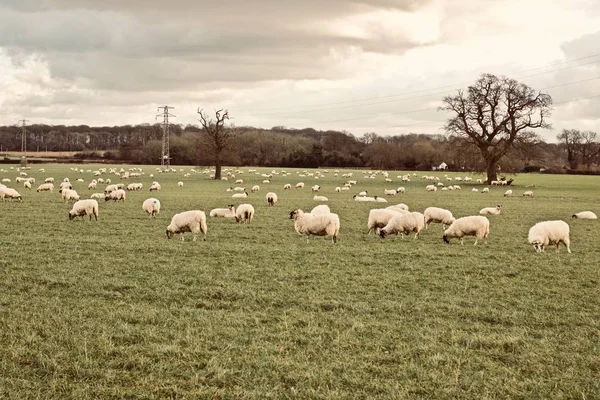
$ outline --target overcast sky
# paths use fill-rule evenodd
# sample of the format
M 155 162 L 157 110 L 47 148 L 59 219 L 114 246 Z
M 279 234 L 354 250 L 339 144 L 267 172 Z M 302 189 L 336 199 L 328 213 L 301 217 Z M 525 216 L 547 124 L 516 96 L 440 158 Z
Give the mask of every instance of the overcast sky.
M 0 125 L 10 125 L 25 117 L 29 123 L 107 125 L 154 123 L 157 106 L 171 105 L 178 124 L 198 124 L 197 107 L 209 110 L 228 108 L 234 124 L 269 128 L 275 126 L 345 130 L 359 136 L 368 131 L 388 135 L 413 132 L 439 134 L 446 114 L 436 111 L 442 97 L 474 82 L 482 72 L 510 76 L 552 95 L 555 105 L 552 117 L 553 130 L 539 133 L 552 142 L 563 127 L 600 131 L 600 0 L 376 0 L 354 1 L 332 0 L 225 0 L 220 2 L 197 0 L 0 0 Z

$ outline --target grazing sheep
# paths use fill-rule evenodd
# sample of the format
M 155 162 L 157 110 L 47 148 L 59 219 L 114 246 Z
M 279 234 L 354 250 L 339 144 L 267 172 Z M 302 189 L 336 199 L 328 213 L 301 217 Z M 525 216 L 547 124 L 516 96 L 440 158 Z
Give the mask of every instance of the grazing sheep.
M 484 208 L 479 211 L 479 214 L 484 215 L 488 214 L 493 215 L 500 215 L 500 214 L 502 210 L 502 205 L 498 205 L 495 207 L 488 207 Z
M 212 217 L 234 218 L 236 214 L 235 206 L 233 204 L 229 204 L 227 208 L 216 208 L 210 211 L 209 216 Z
M 297 188 L 304 188 L 304 183 L 302 182 L 300 182 L 296 184 L 295 187 L 295 188 L 299 189 Z
M 260 190 L 260 189 L 259 185 L 254 185 L 256 186 L 253 186 L 251 190 L 252 192 L 256 192 Z
M 291 184 L 285 184 L 284 186 L 284 190 L 292 189 L 291 188 Z
M 154 198 L 149 198 L 144 201 L 142 205 L 142 209 L 147 213 L 148 213 L 150 217 L 155 218 L 155 217 L 160 211 L 160 202 L 158 199 Z
M 327 214 L 331 213 L 330 209 L 328 205 L 322 205 L 324 204 L 316 206 L 310 211 L 310 214 L 316 215 L 320 215 Z
M 105 195 L 105 201 L 107 201 L 112 200 L 116 202 L 120 200 L 124 202 L 126 198 L 126 194 L 125 190 L 121 189 L 116 189 L 118 190 L 113 191 L 108 194 Z
M 427 185 L 426 188 L 427 191 L 430 192 L 435 192 L 437 191 L 437 187 L 434 185 Z
M 53 177 L 49 177 L 45 179 L 44 183 L 52 183 L 54 182 L 54 178 Z
M 31 188 L 32 186 L 30 181 L 25 181 L 24 183 L 24 187 L 30 190 L 31 190 Z
M 427 207 L 424 212 L 424 217 L 425 229 L 428 229 L 429 223 L 441 223 L 444 231 L 449 226 L 456 220 L 453 216 L 451 211 L 442 208 L 436 207 Z
M 402 214 L 395 216 L 389 220 L 388 224 L 381 228 L 379 234 L 381 238 L 385 238 L 386 235 L 395 234 L 404 234 L 408 235 L 412 232 L 415 232 L 414 240 L 418 239 L 419 234 L 424 227 L 424 215 L 419 212 L 411 212 L 406 214 Z
M 4 202 L 6 197 L 13 200 L 17 199 L 21 202 L 23 201 L 22 196 L 14 189 L 6 187 L 0 187 L 0 197 L 1 197 L 3 202 Z
M 203 240 L 206 241 L 207 230 L 206 217 L 205 213 L 200 210 L 190 210 L 174 215 L 169 225 L 167 226 L 166 233 L 167 238 L 169 239 L 176 234 L 180 234 L 181 240 L 184 241 L 184 232 L 190 232 L 193 234 L 193 241 L 196 241 L 199 232 L 203 232 Z
M 476 188 L 472 188 L 472 192 L 478 192 L 478 189 Z
M 240 222 L 251 223 L 255 213 L 255 211 L 252 205 L 248 204 L 240 204 L 237 208 L 235 214 L 235 218 L 236 222 Z
M 523 196 L 528 197 L 532 197 L 533 195 L 533 191 L 525 191 L 523 194 Z
M 161 190 L 161 185 L 157 182 L 153 182 L 149 190 L 152 191 L 157 191 Z
M 367 227 L 368 229 L 367 234 L 371 234 L 370 233 L 373 229 L 377 235 L 379 230 L 387 225 L 392 218 L 396 216 L 401 215 L 401 212 L 388 208 L 385 209 L 374 209 L 370 210 L 368 218 Z
M 572 218 L 583 219 L 592 220 L 596 220 L 597 218 L 596 214 L 590 211 L 584 211 L 572 215 Z
M 315 195 L 313 198 L 314 201 L 319 201 L 323 202 L 328 201 L 328 198 L 324 196 L 321 196 Z
M 487 187 L 481 190 L 481 194 L 488 193 L 489 193 L 490 190 L 489 187 Z
M 398 193 L 397 190 L 393 189 L 389 190 L 390 189 L 384 189 L 384 195 L 393 196 L 394 196 Z
M 68 212 L 69 220 L 71 220 L 78 216 L 85 217 L 83 216 L 89 215 L 89 221 L 94 215 L 96 222 L 98 219 L 98 202 L 93 199 L 87 199 L 85 200 L 79 200 L 74 203 L 72 209 Z
M 404 187 L 398 187 L 396 191 L 398 192 L 396 193 L 405 193 L 405 191 L 406 191 Z
M 274 206 L 276 202 L 277 204 L 278 198 L 275 192 L 270 192 L 266 194 L 266 199 L 269 206 Z
M 319 185 L 315 185 L 311 187 L 311 191 L 313 192 L 317 192 L 319 191 L 321 187 Z
M 509 190 L 506 191 L 503 196 L 507 197 L 512 196 L 513 192 L 513 191 L 509 189 Z
M 375 202 L 387 203 L 387 200 L 384 198 L 376 196 L 374 196 Z
M 248 193 L 244 191 L 243 193 L 234 193 L 232 196 L 232 198 L 246 198 L 248 197 Z
M 183 188 L 183 182 L 181 181 L 180 180 L 177 184 L 177 186 L 181 188 L 182 186 Z
M 295 230 L 298 234 L 307 236 L 307 243 L 308 243 L 310 235 L 331 237 L 333 243 L 336 243 L 340 228 L 339 216 L 335 213 L 323 214 L 317 214 L 317 215 L 306 213 L 299 209 L 290 212 L 289 218 L 294 220 L 294 226 Z
M 78 194 L 75 190 L 67 189 L 63 189 L 62 194 L 62 199 L 66 202 L 70 200 L 80 201 L 80 197 Z
M 466 216 L 468 217 L 463 217 L 456 220 L 443 232 L 443 241 L 448 244 L 450 243 L 450 239 L 455 238 L 459 238 L 461 245 L 463 244 L 463 236 L 476 236 L 475 245 L 477 245 L 479 239 L 487 239 L 489 232 L 489 221 L 486 217 L 480 216 Z
M 92 199 L 104 199 L 105 195 L 104 193 L 94 193 L 89 197 Z
M 71 190 L 72 188 L 72 187 L 71 183 L 67 181 L 64 181 L 59 184 L 59 193 L 62 193 L 63 190 Z
M 92 189 L 96 189 L 97 185 L 97 182 L 95 181 L 93 181 L 88 184 L 88 190 Z
M 243 184 L 244 180 L 243 182 L 243 179 L 238 179 L 233 183 L 236 184 Z
M 392 209 L 398 211 L 407 211 L 408 213 L 409 208 L 406 204 L 402 203 L 400 203 L 398 204 L 386 207 L 388 209 Z
M 360 192 L 359 192 L 357 196 L 367 196 L 368 194 L 368 192 L 366 191 L 362 191 Z
M 246 191 L 246 188 L 244 187 L 237 187 L 233 188 L 231 186 L 229 191 L 235 191 L 242 192 Z
M 569 236 L 570 230 L 569 226 L 566 222 L 559 220 L 554 221 L 544 221 L 536 224 L 530 228 L 528 236 L 528 242 L 533 245 L 535 250 L 539 253 L 544 251 L 545 246 L 552 245 L 556 245 L 556 252 L 559 253 L 559 244 L 562 242 L 567 248 L 567 252 L 571 254 L 570 245 L 570 240 Z
M 353 198 L 355 201 L 362 202 L 376 202 L 376 198 L 375 197 L 363 196 L 358 196 L 354 195 Z

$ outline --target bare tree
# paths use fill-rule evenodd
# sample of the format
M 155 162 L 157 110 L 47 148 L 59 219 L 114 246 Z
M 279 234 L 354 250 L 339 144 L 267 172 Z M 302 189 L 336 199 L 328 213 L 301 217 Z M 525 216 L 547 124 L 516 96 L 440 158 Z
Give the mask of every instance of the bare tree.
M 229 126 L 229 127 L 225 125 L 226 121 L 229 120 L 228 110 L 224 110 L 222 109 L 215 111 L 216 120 L 211 119 L 204 113 L 202 109 L 198 109 L 198 113 L 200 116 L 200 121 L 202 125 L 203 131 L 206 135 L 206 142 L 212 149 L 214 153 L 215 163 L 215 180 L 220 180 L 221 178 L 222 161 L 223 151 L 226 150 L 231 143 L 231 139 L 239 135 L 240 132 Z
M 582 140 L 581 132 L 579 130 L 571 129 L 564 129 L 557 137 L 557 138 L 564 146 L 567 152 L 567 160 L 569 164 L 569 168 L 574 169 L 578 168 L 579 159 L 578 155 Z
M 597 133 L 590 131 L 586 131 L 581 133 L 581 137 L 582 141 L 580 145 L 580 152 L 583 164 L 589 169 L 600 153 L 600 145 L 597 140 Z
M 497 179 L 497 166 L 500 159 L 505 156 L 518 138 L 531 135 L 531 129 L 542 128 L 549 128 L 550 124 L 546 122 L 546 118 L 550 115 L 552 100 L 549 95 L 540 92 L 536 94 L 532 88 L 515 80 L 490 74 L 484 74 L 473 85 L 469 86 L 466 93 L 460 89 L 456 96 L 447 96 L 443 98 L 444 105 L 439 110 L 452 112 L 456 114 L 448 120 L 445 126 L 446 132 L 453 136 L 461 137 L 477 146 L 486 164 L 487 183 Z

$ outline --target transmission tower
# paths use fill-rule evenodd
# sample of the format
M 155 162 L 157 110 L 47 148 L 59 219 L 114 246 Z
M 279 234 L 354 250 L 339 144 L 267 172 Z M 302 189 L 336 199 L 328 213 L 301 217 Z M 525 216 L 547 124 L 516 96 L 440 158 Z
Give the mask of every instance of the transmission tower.
M 169 109 L 173 109 L 175 108 L 166 105 L 162 107 L 158 107 L 158 111 L 163 110 L 161 114 L 157 114 L 156 117 L 163 116 L 163 124 L 162 122 L 163 132 L 162 148 L 161 157 L 161 166 L 168 168 L 170 167 L 170 155 L 169 151 L 170 147 L 169 140 L 169 117 L 177 117 L 174 115 L 169 113 Z
M 28 122 L 28 120 L 22 119 L 24 120 L 19 120 L 19 124 L 20 122 L 22 127 L 21 140 L 21 152 L 23 152 L 25 157 L 26 157 L 27 147 L 27 137 L 26 122 Z

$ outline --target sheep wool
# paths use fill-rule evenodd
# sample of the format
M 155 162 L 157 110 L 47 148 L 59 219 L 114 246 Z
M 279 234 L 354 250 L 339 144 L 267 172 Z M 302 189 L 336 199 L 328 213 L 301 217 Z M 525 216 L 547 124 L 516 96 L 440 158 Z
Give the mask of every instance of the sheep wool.
M 277 194 L 273 192 L 270 192 L 266 194 L 266 200 L 269 206 L 274 206 L 276 202 L 277 204 L 278 199 Z
M 176 214 L 172 218 L 171 223 L 167 226 L 166 233 L 168 240 L 176 234 L 180 234 L 182 242 L 184 239 L 184 232 L 191 232 L 193 235 L 193 241 L 197 240 L 198 233 L 202 232 L 204 242 L 206 239 L 207 231 L 206 216 L 204 212 L 200 210 L 191 210 Z
M 382 228 L 379 233 L 381 238 L 385 238 L 385 236 L 392 234 L 404 234 L 408 235 L 412 232 L 415 232 L 415 236 L 413 240 L 416 240 L 424 227 L 424 215 L 419 212 L 412 212 L 395 216 L 389 221 L 387 225 Z
M 315 195 L 313 198 L 314 202 L 315 201 L 325 202 L 328 201 L 328 198 L 324 196 L 321 196 Z
M 315 206 L 310 212 L 310 214 L 316 215 L 320 215 L 327 214 L 331 213 L 329 206 L 327 205 L 322 204 L 322 205 Z
M 451 238 L 458 238 L 462 246 L 464 236 L 476 236 L 475 245 L 477 245 L 478 241 L 483 239 L 487 239 L 489 235 L 489 220 L 483 216 L 468 216 L 466 217 L 458 218 L 443 232 L 443 239 L 445 243 L 449 244 Z
M 498 205 L 495 207 L 490 207 L 482 208 L 479 212 L 479 214 L 484 215 L 500 215 L 500 214 L 502 210 L 502 205 Z
M 340 223 L 339 216 L 334 213 L 313 215 L 315 214 L 305 213 L 300 209 L 296 209 L 290 213 L 289 218 L 294 220 L 294 227 L 296 232 L 300 235 L 307 235 L 307 244 L 311 235 L 320 236 L 331 237 L 333 243 L 336 243 L 339 235 L 340 227 Z
M 581 219 L 594 220 L 598 219 L 597 218 L 596 214 L 591 211 L 583 211 L 572 215 L 572 218 Z
M 389 208 L 384 209 L 371 209 L 368 216 L 367 227 L 368 228 L 367 235 L 373 230 L 377 233 L 382 228 L 386 226 L 393 217 L 403 214 L 396 210 Z
M 558 254 L 560 242 L 566 246 L 568 253 L 571 253 L 570 246 L 570 230 L 569 226 L 566 222 L 559 220 L 555 221 L 546 221 L 540 222 L 531 227 L 528 234 L 528 242 L 533 245 L 536 252 L 539 253 L 544 251 L 545 246 L 552 245 L 556 245 L 556 251 Z
M 248 193 L 244 191 L 243 193 L 234 193 L 232 196 L 232 198 L 246 198 L 248 197 Z
M 235 216 L 235 207 L 233 204 L 229 204 L 227 208 L 216 208 L 210 211 L 209 216 L 211 217 L 215 217 L 234 218 Z
M 512 196 L 513 192 L 510 188 L 509 190 L 507 190 L 504 194 L 505 198 L 506 197 Z
M 525 191 L 523 194 L 523 196 L 528 197 L 532 197 L 533 195 L 533 191 Z
M 74 203 L 72 209 L 68 212 L 69 220 L 71 220 L 80 215 L 82 218 L 88 214 L 90 221 L 94 215 L 96 222 L 98 219 L 98 202 L 93 199 L 87 199 L 85 200 L 79 200 Z
M 425 229 L 428 229 L 429 223 L 441 223 L 443 230 L 447 229 L 455 220 L 453 216 L 451 211 L 442 208 L 436 207 L 429 207 L 424 210 L 424 217 Z
M 235 214 L 235 218 L 237 223 L 238 222 L 251 223 L 255 213 L 255 211 L 252 205 L 248 204 L 240 204 L 237 208 Z
M 125 190 L 121 189 L 116 189 L 118 190 L 113 191 L 106 195 L 105 196 L 105 201 L 107 201 L 112 200 L 116 202 L 120 200 L 124 202 L 126 198 L 126 194 Z
M 7 198 L 14 200 L 18 200 L 21 202 L 23 201 L 22 196 L 14 189 L 6 187 L 2 187 L 1 189 L 0 187 L 0 198 L 1 196 L 3 202 L 4 202 L 6 197 Z
M 70 200 L 74 200 L 76 201 L 80 200 L 80 196 L 78 194 L 75 190 L 67 189 L 63 189 L 62 192 L 62 199 L 66 202 Z
M 160 211 L 160 207 L 161 205 L 159 200 L 155 198 L 148 198 L 143 202 L 142 207 L 142 208 L 150 217 L 155 218 L 155 217 Z

